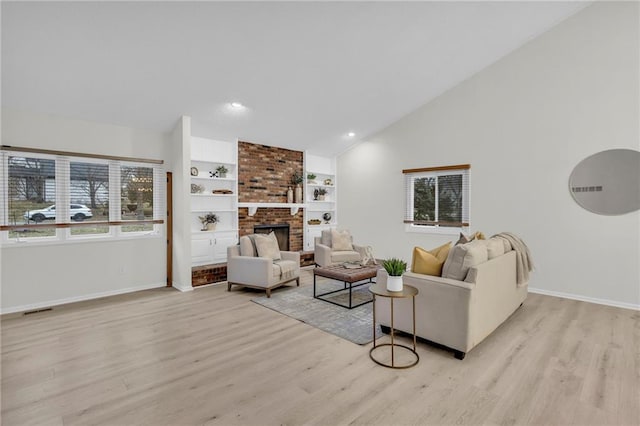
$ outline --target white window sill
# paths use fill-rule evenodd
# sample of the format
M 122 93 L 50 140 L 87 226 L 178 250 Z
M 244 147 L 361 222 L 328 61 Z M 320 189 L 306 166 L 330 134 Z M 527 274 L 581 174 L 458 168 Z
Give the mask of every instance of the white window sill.
M 47 246 L 90 243 L 100 243 L 122 241 L 137 239 L 148 239 L 161 238 L 164 234 L 159 232 L 150 231 L 146 233 L 140 232 L 116 236 L 110 235 L 82 236 L 73 236 L 66 239 L 60 239 L 56 237 L 35 237 L 32 239 L 23 239 L 19 241 L 13 240 L 6 240 L 2 242 L 1 247 L 3 249 L 32 247 L 37 246 Z
M 468 227 L 450 227 L 430 226 L 426 226 L 409 224 L 405 224 L 405 232 L 416 233 L 430 234 L 447 235 L 458 235 L 462 232 L 464 233 L 468 233 L 469 229 Z

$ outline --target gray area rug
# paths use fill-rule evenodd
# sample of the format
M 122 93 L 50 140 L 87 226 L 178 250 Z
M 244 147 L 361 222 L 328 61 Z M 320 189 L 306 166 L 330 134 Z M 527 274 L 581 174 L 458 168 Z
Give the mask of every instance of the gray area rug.
M 353 309 L 344 308 L 313 298 L 313 285 L 307 285 L 300 287 L 285 287 L 273 293 L 271 298 L 263 297 L 251 299 L 256 303 L 315 327 L 360 345 L 364 345 L 372 341 L 372 302 Z M 354 305 L 366 300 L 370 300 L 372 296 L 368 290 L 369 284 L 353 289 L 353 301 Z M 317 290 L 319 294 L 344 287 L 342 283 L 330 280 L 318 280 Z M 325 297 L 343 304 L 348 304 L 348 290 Z M 376 325 L 376 337 L 382 335 L 379 325 Z

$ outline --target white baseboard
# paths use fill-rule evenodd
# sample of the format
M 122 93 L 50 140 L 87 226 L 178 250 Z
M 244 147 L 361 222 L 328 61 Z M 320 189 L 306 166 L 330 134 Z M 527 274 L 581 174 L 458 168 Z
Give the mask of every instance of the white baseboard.
M 25 312 L 60 305 L 77 302 L 95 299 L 122 294 L 134 292 L 156 288 L 165 287 L 166 283 L 162 282 L 160 283 L 154 283 L 145 285 L 114 290 L 61 299 L 41 302 L 0 309 L 0 314 L 7 314 L 19 312 Z
M 539 294 L 586 302 L 633 310 L 640 310 L 640 304 L 635 304 L 623 302 L 614 301 L 606 299 L 602 299 L 589 297 L 568 293 L 559 292 L 529 287 L 528 290 L 529 292 Z
M 174 281 L 173 283 L 172 281 L 172 287 L 179 291 L 184 292 L 193 291 L 194 288 L 190 285 L 182 286 L 178 283 Z

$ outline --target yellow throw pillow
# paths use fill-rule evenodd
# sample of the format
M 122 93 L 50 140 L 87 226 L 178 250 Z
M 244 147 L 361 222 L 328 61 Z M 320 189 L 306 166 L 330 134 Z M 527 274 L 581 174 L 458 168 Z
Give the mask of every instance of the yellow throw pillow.
M 446 260 L 451 247 L 451 242 L 448 243 L 428 251 L 418 247 L 414 248 L 412 260 L 412 272 L 422 274 L 436 276 L 441 276 L 443 265 Z

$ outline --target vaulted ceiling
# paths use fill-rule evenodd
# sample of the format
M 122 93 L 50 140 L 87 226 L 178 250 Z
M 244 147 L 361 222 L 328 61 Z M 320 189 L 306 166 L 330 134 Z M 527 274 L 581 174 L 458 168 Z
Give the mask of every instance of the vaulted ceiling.
M 158 131 L 171 131 L 180 115 L 192 116 L 196 135 L 217 138 L 236 138 L 331 156 L 399 119 L 585 7 L 586 2 L 80 2 L 2 2 L 2 106 Z M 247 107 L 238 111 L 228 106 L 235 100 Z

